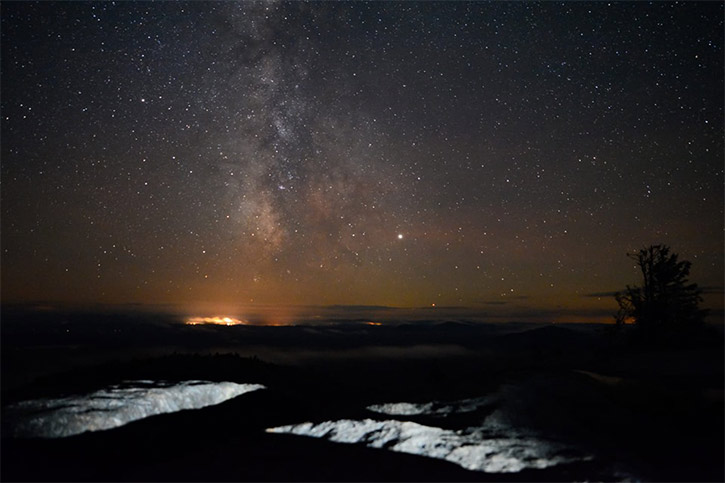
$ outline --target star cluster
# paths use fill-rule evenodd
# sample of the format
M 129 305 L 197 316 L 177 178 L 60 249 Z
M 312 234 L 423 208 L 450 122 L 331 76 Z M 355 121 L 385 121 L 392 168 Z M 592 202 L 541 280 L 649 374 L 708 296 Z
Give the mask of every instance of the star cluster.
M 541 313 L 590 317 L 612 311 L 613 300 L 595 296 L 636 282 L 638 274 L 625 254 L 648 244 L 665 242 L 693 263 L 693 279 L 713 291 L 722 290 L 723 256 L 723 7 L 722 3 L 353 2 L 289 3 L 223 2 L 4 2 L 2 18 L 2 288 L 4 303 L 37 301 L 156 305 L 322 305 L 459 306 L 509 316 Z

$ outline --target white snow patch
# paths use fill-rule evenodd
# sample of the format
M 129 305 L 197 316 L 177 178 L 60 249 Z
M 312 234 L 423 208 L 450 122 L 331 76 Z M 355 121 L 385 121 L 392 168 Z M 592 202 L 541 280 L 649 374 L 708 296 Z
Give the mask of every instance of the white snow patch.
M 592 459 L 590 455 L 578 454 L 572 449 L 559 444 L 538 439 L 531 436 L 512 435 L 508 437 L 490 434 L 483 427 L 460 431 L 456 431 L 422 425 L 413 422 L 392 420 L 378 421 L 370 419 L 360 420 L 344 420 L 328 421 L 316 424 L 310 422 L 266 429 L 271 433 L 285 433 L 323 438 L 340 443 L 363 443 L 367 446 L 446 460 L 467 469 L 495 473 L 505 473 L 518 472 L 527 468 L 545 468 L 564 463 Z M 566 457 L 562 453 L 563 449 L 568 449 Z
M 131 381 L 121 386 L 114 386 L 90 394 L 53 399 L 43 399 L 24 401 L 8 407 L 4 423 L 9 422 L 12 426 L 12 434 L 17 437 L 32 437 L 51 438 L 66 437 L 89 431 L 105 430 L 121 426 L 133 421 L 160 414 L 175 412 L 188 409 L 197 409 L 221 403 L 245 393 L 265 388 L 258 384 L 238 384 L 230 382 L 187 381 L 175 384 L 155 383 L 151 381 Z
M 442 402 L 412 403 L 404 402 L 379 404 L 368 406 L 367 409 L 374 412 L 394 416 L 407 415 L 405 416 L 423 415 L 446 416 L 450 414 L 465 413 L 472 412 L 484 406 L 492 404 L 497 400 L 493 397 L 482 397 L 444 403 Z
M 391 403 L 372 405 L 367 407 L 368 410 L 382 414 L 393 415 L 418 415 L 431 414 L 433 411 L 433 404 L 429 403 L 419 404 L 402 402 L 404 403 Z

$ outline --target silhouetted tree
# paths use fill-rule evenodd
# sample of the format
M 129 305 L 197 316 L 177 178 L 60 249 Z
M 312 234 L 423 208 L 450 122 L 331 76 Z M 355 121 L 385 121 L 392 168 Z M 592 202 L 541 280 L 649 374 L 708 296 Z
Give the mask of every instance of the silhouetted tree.
M 665 245 L 652 245 L 628 256 L 637 262 L 643 277 L 642 287 L 628 285 L 624 291 L 616 293 L 615 297 L 619 305 L 619 311 L 616 317 L 619 325 L 632 321 L 643 333 L 676 335 L 700 325 L 703 321 L 706 311 L 697 307 L 701 299 L 701 292 L 696 283 L 690 283 L 688 279 L 691 263 L 687 261 L 678 261 L 678 255 L 670 252 L 670 248 Z

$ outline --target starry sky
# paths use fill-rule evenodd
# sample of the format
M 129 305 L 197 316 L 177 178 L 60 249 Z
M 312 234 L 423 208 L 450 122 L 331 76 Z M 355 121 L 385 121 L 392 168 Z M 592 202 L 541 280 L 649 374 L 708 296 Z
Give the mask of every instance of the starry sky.
M 542 317 L 555 321 L 611 321 L 617 306 L 610 293 L 638 282 L 638 271 L 626 254 L 650 244 L 665 243 L 693 264 L 691 279 L 706 289 L 706 307 L 723 309 L 723 4 L 719 2 L 416 2 L 282 3 L 188 2 L 2 2 L 1 153 L 2 302 L 166 307 L 197 314 L 270 310 L 294 318 L 294 307 L 355 309 L 421 311 L 429 316 L 446 307 L 498 320 Z

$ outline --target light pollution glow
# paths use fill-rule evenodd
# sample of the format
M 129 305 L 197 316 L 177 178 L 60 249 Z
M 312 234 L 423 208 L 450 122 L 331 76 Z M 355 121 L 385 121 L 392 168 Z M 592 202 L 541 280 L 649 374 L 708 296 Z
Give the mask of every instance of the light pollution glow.
M 223 325 L 229 326 L 240 325 L 246 325 L 247 322 L 235 318 L 229 317 L 223 317 L 216 316 L 212 317 L 191 317 L 186 320 L 186 325 L 200 325 L 204 324 Z

